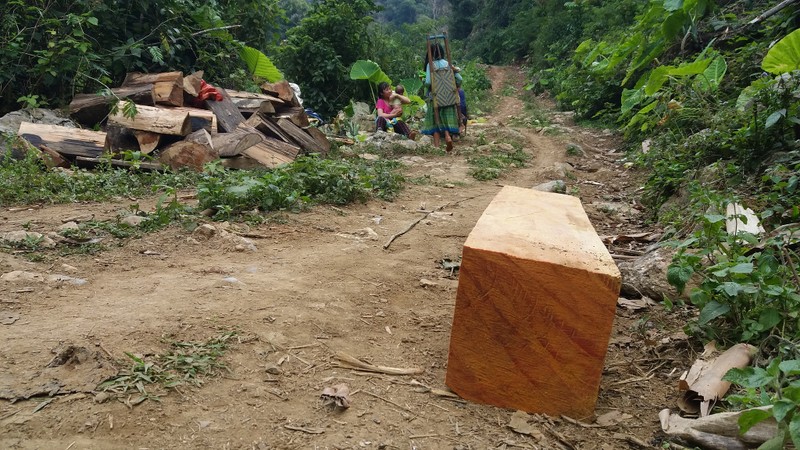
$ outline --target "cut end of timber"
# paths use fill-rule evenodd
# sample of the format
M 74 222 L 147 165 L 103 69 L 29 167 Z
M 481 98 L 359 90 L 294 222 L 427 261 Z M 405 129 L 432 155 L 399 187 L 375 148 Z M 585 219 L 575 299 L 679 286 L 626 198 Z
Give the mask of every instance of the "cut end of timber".
M 467 400 L 531 412 L 582 418 L 591 416 L 596 402 L 604 360 L 611 332 L 621 280 L 619 271 L 591 225 L 578 199 L 568 196 L 506 186 L 492 201 L 468 237 L 464 247 L 450 345 L 446 383 L 452 390 Z
M 513 257 L 606 274 L 619 277 L 619 270 L 587 217 L 579 199 L 568 195 L 557 194 L 510 186 L 506 186 L 500 191 L 487 208 L 465 242 L 465 247 L 501 253 Z

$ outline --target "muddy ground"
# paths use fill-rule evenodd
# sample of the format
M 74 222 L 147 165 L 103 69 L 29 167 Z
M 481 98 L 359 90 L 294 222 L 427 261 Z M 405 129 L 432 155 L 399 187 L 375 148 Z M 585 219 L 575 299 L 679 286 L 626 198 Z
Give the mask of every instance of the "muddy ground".
M 441 267 L 441 260 L 458 261 L 465 239 L 487 205 L 503 185 L 529 187 L 558 178 L 566 181 L 568 193 L 579 197 L 600 236 L 649 232 L 636 199 L 642 179 L 625 166 L 619 139 L 606 130 L 575 126 L 568 114 L 556 112 L 545 98 L 538 105 L 557 128 L 541 133 L 520 99 L 524 78 L 517 68 L 492 68 L 491 73 L 497 105 L 484 124 L 472 125 L 455 149 L 518 139 L 532 158 L 529 165 L 486 183 L 469 177 L 465 154 L 407 158 L 406 177 L 414 179 L 395 202 L 373 201 L 341 207 L 320 205 L 301 213 L 285 213 L 247 231 L 258 250 L 242 251 L 218 236 L 202 241 L 178 226 L 130 240 L 94 255 L 57 256 L 33 263 L 22 254 L 0 252 L 0 274 L 18 270 L 86 279 L 85 285 L 35 280 L 0 281 L 0 308 L 7 319 L 0 326 L 0 397 L 17 400 L 0 400 L 0 448 L 103 449 L 120 448 L 433 449 L 539 448 L 612 449 L 661 447 L 658 411 L 674 405 L 676 379 L 695 356 L 680 335 L 682 321 L 665 313 L 659 304 L 635 310 L 619 306 L 594 417 L 575 418 L 528 416 L 529 434 L 521 434 L 508 426 L 514 411 L 466 402 L 429 392 L 425 387 L 444 389 L 450 326 L 456 296 L 457 274 Z M 146 388 L 159 397 L 136 404 L 137 395 L 107 399 L 92 392 L 98 383 L 133 362 L 124 353 L 147 356 L 166 353 L 170 341 L 203 341 L 235 331 L 223 359 L 230 369 L 196 387 L 185 384 L 173 390 Z M 109 220 L 133 203 L 152 204 L 153 199 L 121 199 L 117 202 L 1 208 L 0 232 L 27 229 L 43 232 L 55 230 L 65 219 L 83 214 Z M 425 369 L 421 375 L 395 376 L 341 368 L 333 356 L 340 351 L 377 365 Z M 319 401 L 323 388 L 344 383 L 351 391 L 349 410 L 335 410 Z M 441 208 L 384 248 L 388 239 L 434 208 Z M 585 155 L 567 154 L 569 143 L 581 145 Z

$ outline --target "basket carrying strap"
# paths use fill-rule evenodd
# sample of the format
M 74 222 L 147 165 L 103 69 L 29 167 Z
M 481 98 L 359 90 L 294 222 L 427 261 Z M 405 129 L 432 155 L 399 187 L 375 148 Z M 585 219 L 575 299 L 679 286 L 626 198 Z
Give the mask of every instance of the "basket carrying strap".
M 432 85 L 432 94 L 436 102 L 436 107 L 443 107 L 457 104 L 459 99 L 456 87 L 454 73 L 450 66 L 433 70 L 431 76 L 433 80 Z

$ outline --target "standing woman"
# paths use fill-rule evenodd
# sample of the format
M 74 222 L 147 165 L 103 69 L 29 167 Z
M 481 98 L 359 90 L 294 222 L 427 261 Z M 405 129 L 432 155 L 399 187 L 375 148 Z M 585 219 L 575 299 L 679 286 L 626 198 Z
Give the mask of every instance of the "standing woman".
M 386 82 L 381 82 L 378 87 L 379 98 L 376 103 L 376 114 L 377 112 L 376 125 L 377 129 L 387 131 L 389 121 L 393 123 L 394 131 L 407 137 L 410 137 L 411 130 L 401 119 L 403 112 L 402 107 L 395 107 L 391 106 L 391 101 L 393 95 L 401 100 L 402 103 L 410 103 L 410 100 L 406 97 L 398 94 L 394 94 L 390 85 Z
M 456 105 L 442 106 L 434 108 L 431 91 L 431 64 L 434 71 L 451 67 L 445 57 L 444 49 L 440 43 L 431 44 L 431 53 L 432 63 L 428 61 L 428 55 L 425 56 L 425 71 L 426 73 L 425 84 L 429 94 L 427 98 L 427 110 L 423 127 L 422 132 L 427 135 L 433 135 L 434 147 L 439 147 L 441 142 L 441 135 L 445 136 L 446 151 L 450 152 L 453 147 L 452 134 L 458 134 L 460 127 Z M 457 83 L 460 84 L 462 80 L 461 75 L 455 71 L 454 75 Z M 435 109 L 438 109 L 438 122 L 437 115 Z

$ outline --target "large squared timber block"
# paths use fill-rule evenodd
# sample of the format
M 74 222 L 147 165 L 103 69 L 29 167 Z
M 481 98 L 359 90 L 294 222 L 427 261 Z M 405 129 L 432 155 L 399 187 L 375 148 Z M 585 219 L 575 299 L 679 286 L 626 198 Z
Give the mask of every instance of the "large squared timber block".
M 500 191 L 484 212 L 464 244 L 450 344 L 446 383 L 452 390 L 467 400 L 530 412 L 586 418 L 593 414 L 621 283 L 620 272 L 590 222 L 579 200 L 570 196 L 508 186 Z

